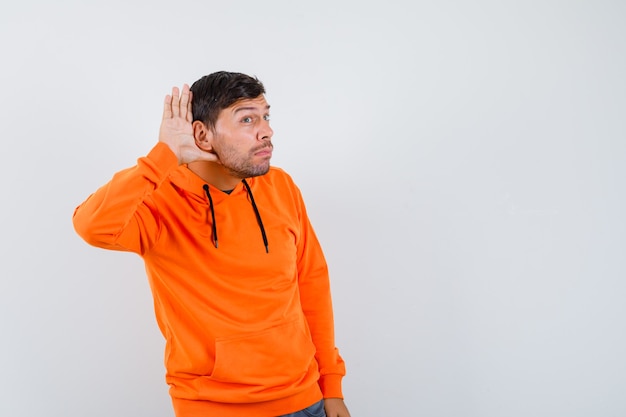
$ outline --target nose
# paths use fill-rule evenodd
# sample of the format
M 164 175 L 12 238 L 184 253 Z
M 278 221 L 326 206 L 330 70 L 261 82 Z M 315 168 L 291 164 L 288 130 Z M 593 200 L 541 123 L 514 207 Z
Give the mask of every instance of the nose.
M 270 126 L 268 121 L 267 121 L 265 122 L 264 122 L 259 130 L 258 135 L 258 140 L 271 140 L 272 137 L 274 132 L 273 131 Z

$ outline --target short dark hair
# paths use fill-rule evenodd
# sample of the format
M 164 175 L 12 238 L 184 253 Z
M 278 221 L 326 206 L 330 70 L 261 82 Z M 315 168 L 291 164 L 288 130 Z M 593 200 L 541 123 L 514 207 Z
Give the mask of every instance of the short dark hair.
M 210 129 L 214 129 L 220 111 L 243 99 L 253 99 L 258 97 L 265 93 L 265 89 L 262 83 L 255 77 L 240 73 L 232 72 L 220 71 L 205 76 L 194 82 L 190 88 L 193 94 L 192 99 L 192 103 L 193 121 L 199 120 L 206 124 Z

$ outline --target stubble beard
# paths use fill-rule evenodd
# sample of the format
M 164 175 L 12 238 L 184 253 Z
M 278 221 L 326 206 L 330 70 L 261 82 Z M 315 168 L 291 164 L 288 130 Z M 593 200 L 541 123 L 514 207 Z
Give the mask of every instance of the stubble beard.
M 273 146 L 270 141 L 267 145 L 258 147 L 250 151 L 248 155 L 244 156 L 239 155 L 235 149 L 229 147 L 222 149 L 219 155 L 220 162 L 225 169 L 233 176 L 241 179 L 259 176 L 266 174 L 269 170 L 270 166 L 270 160 L 268 159 L 259 163 L 254 163 L 253 160 L 255 158 L 254 154 L 259 151 L 268 147 L 272 150 Z

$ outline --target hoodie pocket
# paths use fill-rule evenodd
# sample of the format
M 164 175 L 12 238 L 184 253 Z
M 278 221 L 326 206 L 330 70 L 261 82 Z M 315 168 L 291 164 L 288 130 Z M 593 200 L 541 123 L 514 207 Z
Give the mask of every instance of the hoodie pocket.
M 315 348 L 301 320 L 297 320 L 283 325 L 277 326 L 263 331 L 226 338 L 217 338 L 216 343 L 216 359 L 211 379 L 222 382 L 271 387 L 290 385 L 299 382 L 307 372 L 314 358 Z

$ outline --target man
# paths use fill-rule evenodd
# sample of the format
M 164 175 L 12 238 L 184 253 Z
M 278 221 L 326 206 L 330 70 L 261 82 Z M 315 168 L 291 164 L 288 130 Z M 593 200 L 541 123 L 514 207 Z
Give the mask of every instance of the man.
M 218 72 L 206 76 L 179 91 L 175 86 L 165 99 L 158 144 L 133 167 L 119 172 L 76 209 L 73 219 L 76 232 L 89 243 L 102 248 L 135 252 L 143 257 L 153 295 L 158 325 L 166 340 L 166 378 L 177 417 L 214 416 L 224 417 L 319 416 L 350 417 L 342 398 L 341 380 L 346 370 L 334 343 L 333 317 L 327 268 L 320 245 L 310 224 L 299 189 L 283 170 L 270 166 L 273 144 L 264 86 L 255 78 L 240 73 Z

